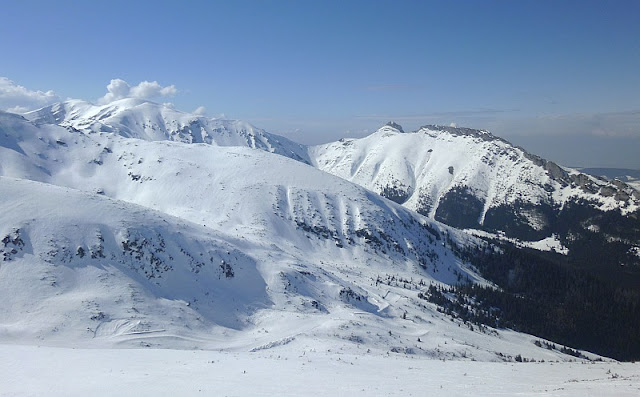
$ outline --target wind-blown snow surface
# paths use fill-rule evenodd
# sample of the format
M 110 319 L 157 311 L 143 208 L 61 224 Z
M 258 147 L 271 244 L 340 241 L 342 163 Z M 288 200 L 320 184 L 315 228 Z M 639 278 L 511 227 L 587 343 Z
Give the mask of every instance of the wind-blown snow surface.
M 0 337 L 3 341 L 97 347 L 114 345 L 222 349 L 234 351 L 259 351 L 291 346 L 355 353 L 365 351 L 491 361 L 511 360 L 518 354 L 535 360 L 566 358 L 563 354 L 534 346 L 534 337 L 509 331 L 479 330 L 443 316 L 417 295 L 432 282 L 450 284 L 467 277 L 482 283 L 469 264 L 461 262 L 450 249 L 449 241 L 467 246 L 479 243 L 475 238 L 421 217 L 354 184 L 285 157 L 243 147 L 221 147 L 204 144 L 143 141 L 109 133 L 86 133 L 45 124 L 37 125 L 15 115 L 0 112 L 0 190 L 4 201 L 0 209 L 0 247 L 4 261 L 0 263 L 0 295 L 5 302 L 0 319 Z

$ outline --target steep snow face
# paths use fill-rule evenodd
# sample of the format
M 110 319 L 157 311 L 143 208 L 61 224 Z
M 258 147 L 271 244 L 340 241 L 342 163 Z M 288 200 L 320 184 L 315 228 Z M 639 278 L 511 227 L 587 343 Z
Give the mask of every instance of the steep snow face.
M 86 133 L 101 132 L 111 132 L 122 136 L 152 141 L 168 140 L 189 143 L 204 143 L 220 146 L 245 146 L 287 156 L 306 163 L 309 162 L 305 146 L 293 142 L 285 138 L 270 134 L 243 121 L 211 118 L 181 112 L 167 105 L 163 105 L 139 99 L 125 98 L 106 105 L 95 105 L 79 100 L 72 100 L 52 105 L 25 115 L 29 119 L 38 124 L 47 123 L 75 129 Z
M 485 131 L 454 127 L 426 126 L 412 133 L 404 133 L 397 125 L 389 124 L 367 137 L 360 139 L 347 139 L 310 148 L 310 156 L 314 165 L 320 169 L 361 185 L 423 214 L 457 227 L 482 229 L 505 232 L 509 235 L 542 238 L 550 235 L 551 218 L 567 201 L 583 199 L 592 202 L 601 210 L 619 209 L 624 213 L 636 211 L 640 203 L 640 194 L 628 185 L 611 183 L 568 169 L 564 169 L 551 162 L 538 158 Z

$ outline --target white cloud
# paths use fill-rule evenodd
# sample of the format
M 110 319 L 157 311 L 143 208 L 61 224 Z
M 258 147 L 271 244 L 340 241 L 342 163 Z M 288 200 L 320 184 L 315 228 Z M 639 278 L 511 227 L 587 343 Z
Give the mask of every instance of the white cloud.
M 192 113 L 196 115 L 202 116 L 206 115 L 206 109 L 204 106 L 200 106 L 196 108 Z
M 140 82 L 138 85 L 133 86 L 121 79 L 112 79 L 107 87 L 107 93 L 97 101 L 100 103 L 105 104 L 121 99 L 129 97 L 131 98 L 150 99 L 161 97 L 170 97 L 175 95 L 178 91 L 174 85 L 166 86 L 162 86 L 156 81 L 151 82 L 147 81 Z
M 6 77 L 0 77 L 0 109 L 16 113 L 22 113 L 40 108 L 51 104 L 60 101 L 60 98 L 51 90 L 45 92 L 41 91 L 33 91 L 15 83 Z
M 452 122 L 448 125 L 451 127 L 455 128 L 457 127 L 457 123 L 453 122 Z
M 177 92 L 177 88 L 173 85 L 163 87 L 156 81 L 150 82 L 144 81 L 135 86 L 131 87 L 129 95 L 136 98 L 144 98 L 165 97 L 169 97 L 174 96 Z
M 30 108 L 22 106 L 16 106 L 9 108 L 3 110 L 9 111 L 8 112 L 20 114 L 25 113 L 31 110 Z

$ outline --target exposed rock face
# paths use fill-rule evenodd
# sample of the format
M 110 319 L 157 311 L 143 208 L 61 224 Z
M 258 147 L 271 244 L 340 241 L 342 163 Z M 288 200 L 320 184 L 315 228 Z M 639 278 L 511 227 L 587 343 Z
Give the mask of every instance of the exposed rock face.
M 385 186 L 380 192 L 380 195 L 393 201 L 397 203 L 402 204 L 407 201 L 411 194 L 411 188 L 405 186 L 401 183 L 397 184 L 393 184 Z
M 385 125 L 391 127 L 399 131 L 400 132 L 404 133 L 402 126 L 392 121 L 390 121 Z

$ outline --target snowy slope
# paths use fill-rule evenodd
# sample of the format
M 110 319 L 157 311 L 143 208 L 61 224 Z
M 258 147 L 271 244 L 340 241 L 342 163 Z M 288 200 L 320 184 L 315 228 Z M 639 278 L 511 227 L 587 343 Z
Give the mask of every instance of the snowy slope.
M 0 192 L 4 200 L 0 212 L 1 237 L 0 293 L 7 302 L 0 317 L 0 340 L 68 346 L 111 346 L 115 344 L 259 351 L 291 346 L 297 348 L 406 353 L 442 358 L 473 358 L 483 360 L 512 360 L 519 353 L 535 359 L 555 359 L 567 356 L 532 344 L 537 338 L 509 331 L 474 328 L 440 314 L 435 306 L 418 296 L 432 283 L 451 284 L 466 278 L 485 283 L 451 251 L 450 243 L 471 246 L 480 242 L 475 238 L 421 217 L 358 186 L 288 158 L 249 148 L 137 140 L 110 133 L 87 134 L 47 124 L 36 125 L 18 116 L 0 112 Z
M 310 156 L 314 165 L 320 169 L 356 183 L 394 200 L 413 210 L 459 228 L 481 229 L 527 240 L 551 237 L 555 231 L 554 219 L 568 202 L 590 201 L 599 211 L 620 210 L 623 215 L 637 211 L 640 206 L 640 193 L 624 183 L 610 182 L 583 174 L 571 169 L 565 169 L 531 154 L 485 131 L 454 127 L 426 126 L 414 132 L 406 133 L 396 124 L 390 123 L 369 136 L 361 139 L 346 139 L 310 148 Z
M 153 332 L 183 338 L 208 330 L 214 324 L 235 328 L 240 327 L 252 311 L 271 305 L 266 289 L 266 283 L 257 270 L 255 260 L 240 251 L 214 231 L 138 206 L 75 190 L 31 181 L 0 177 L 0 196 L 4 199 L 0 211 L 0 258 L 0 282 L 3 302 L 0 329 L 0 339 L 5 340 L 39 340 L 52 342 L 79 341 L 94 338 L 116 338 Z M 201 302 L 196 308 L 191 303 L 196 301 Z
M 55 124 L 89 133 L 94 132 L 111 132 L 123 136 L 153 141 L 168 140 L 189 143 L 204 143 L 221 146 L 246 146 L 279 154 L 308 163 L 306 148 L 283 137 L 270 134 L 243 121 L 207 117 L 181 112 L 168 105 L 159 104 L 144 100 L 131 98 L 126 98 L 104 105 L 96 105 L 80 100 L 70 100 L 52 105 L 26 114 L 25 117 L 39 124 Z

